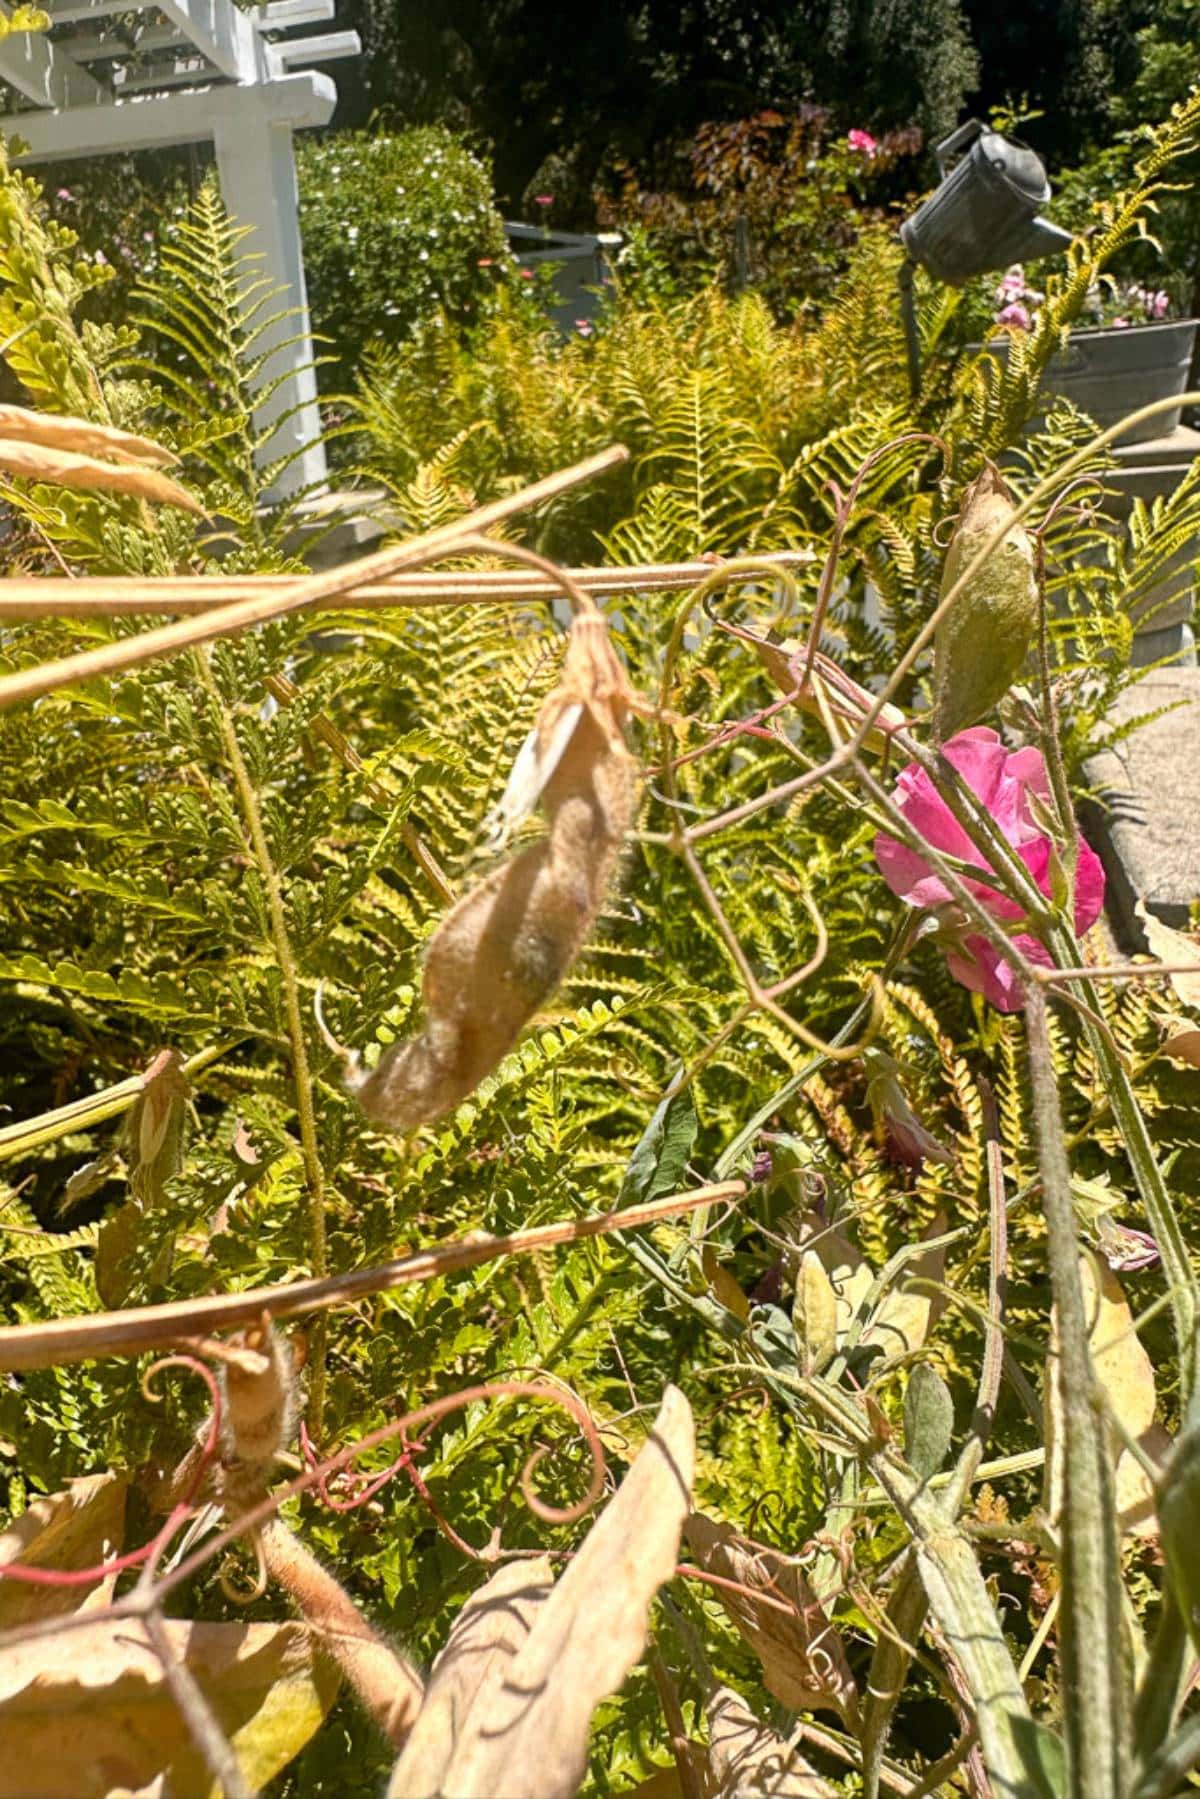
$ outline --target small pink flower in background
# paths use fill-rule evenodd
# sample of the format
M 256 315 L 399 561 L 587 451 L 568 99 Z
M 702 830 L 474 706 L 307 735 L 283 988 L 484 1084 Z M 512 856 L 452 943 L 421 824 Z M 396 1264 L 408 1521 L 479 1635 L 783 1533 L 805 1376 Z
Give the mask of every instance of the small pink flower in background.
M 859 128 L 853 128 L 847 134 L 847 144 L 850 149 L 860 152 L 869 157 L 874 155 L 878 148 L 878 141 L 868 132 Z
M 548 207 L 554 203 L 554 196 L 549 194 L 540 194 L 534 196 L 534 203 L 541 207 Z
M 1147 310 L 1152 318 L 1161 319 L 1167 312 L 1170 304 L 1168 295 L 1164 290 L 1159 290 L 1147 297 Z
M 74 201 L 74 196 L 72 191 L 65 187 L 60 187 L 56 192 L 56 197 L 61 200 L 69 202 Z
M 529 281 L 534 279 L 533 271 L 527 268 L 522 268 L 519 272 L 521 279 Z
M 1128 328 L 1129 324 L 1129 320 L 1123 316 L 1115 318 L 1111 321 L 1112 328 Z
M 580 335 L 586 337 L 591 335 L 593 331 L 592 323 L 587 319 L 576 319 L 574 322 L 577 330 Z
M 477 259 L 477 267 L 484 268 L 494 266 L 495 259 L 488 257 Z
M 1008 302 L 1019 299 L 1025 294 L 1026 288 L 1024 271 L 1022 265 L 1011 265 L 1002 277 L 997 287 L 997 296 L 1001 301 Z
M 1013 301 L 1002 308 L 994 317 L 997 324 L 1011 326 L 1024 331 L 1031 330 L 1031 317 L 1025 306 L 1019 302 Z
M 988 727 L 973 727 L 956 734 L 941 747 L 948 760 L 981 801 L 1040 889 L 1049 898 L 1052 839 L 1034 817 L 1031 796 L 1049 806 L 1050 790 L 1043 755 L 1034 747 L 1007 752 L 997 732 Z M 875 858 L 890 889 L 910 906 L 940 911 L 948 940 L 947 964 L 954 978 L 1004 1012 L 1020 1010 L 1025 999 L 1014 971 L 985 937 L 969 930 L 951 893 L 925 856 L 881 832 L 874 842 Z M 934 849 L 992 872 L 923 769 L 914 762 L 901 771 L 893 796 L 906 820 Z M 1075 929 L 1082 937 L 1102 910 L 1105 883 L 1102 865 L 1090 846 L 1080 838 L 1075 887 Z M 967 880 L 968 889 L 998 923 L 1020 922 L 1024 914 L 1016 903 L 983 881 Z M 1014 945 L 1030 962 L 1049 967 L 1051 957 L 1037 940 L 1024 932 L 1012 935 Z

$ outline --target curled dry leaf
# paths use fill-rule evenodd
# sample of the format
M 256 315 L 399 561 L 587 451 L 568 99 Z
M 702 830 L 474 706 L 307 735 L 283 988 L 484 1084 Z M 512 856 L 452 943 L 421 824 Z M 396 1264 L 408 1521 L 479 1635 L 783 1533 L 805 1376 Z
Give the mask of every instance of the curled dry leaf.
M 127 1481 L 111 1471 L 70 1482 L 65 1491 L 37 1499 L 0 1536 L 0 1566 L 15 1562 L 34 1567 L 70 1572 L 93 1567 L 118 1553 L 123 1541 Z M 100 1577 L 94 1584 L 57 1587 L 0 1579 L 0 1629 L 8 1630 L 29 1622 L 102 1606 L 111 1599 L 116 1576 Z
M 617 1493 L 599 1517 L 559 1583 L 543 1593 L 536 1575 L 516 1605 L 512 1590 L 490 1581 L 478 1620 L 464 1624 L 464 1644 L 474 1643 L 479 1681 L 472 1689 L 471 1660 L 452 1658 L 441 1697 L 430 1691 L 438 1711 L 425 1734 L 419 1719 L 413 1738 L 424 1745 L 421 1757 L 402 1755 L 394 1771 L 388 1799 L 463 1799 L 570 1799 L 584 1774 L 591 1714 L 598 1703 L 618 1689 L 645 1646 L 649 1604 L 658 1587 L 675 1573 L 682 1524 L 689 1511 L 694 1459 L 694 1430 L 689 1405 L 680 1391 L 668 1386 L 657 1420 Z M 453 1743 L 448 1755 L 445 1739 L 447 1712 L 452 1712 Z
M 1180 1003 L 1194 1010 L 1200 1010 L 1200 945 L 1193 939 L 1161 923 L 1148 909 L 1144 900 L 1139 899 L 1134 909 L 1152 955 L 1163 964 L 1195 965 L 1196 972 L 1174 973 L 1167 977 Z
M 554 1587 L 550 1559 L 540 1557 L 503 1564 L 464 1605 L 431 1674 L 425 1699 L 404 1751 L 393 1770 L 388 1799 L 417 1799 L 420 1795 L 440 1793 L 457 1744 L 471 1733 L 473 1708 L 490 1683 L 503 1678 L 506 1667 L 525 1642 L 542 1607 Z
M 1116 1274 L 1101 1257 L 1083 1256 L 1080 1265 L 1093 1367 L 1115 1419 L 1155 1462 L 1161 1462 L 1170 1442 L 1156 1418 L 1156 1393 L 1153 1365 L 1136 1332 L 1132 1314 Z M 1154 1487 L 1148 1475 L 1114 1429 L 1113 1446 L 1117 1508 L 1123 1530 L 1135 1535 L 1155 1532 Z M 1062 1422 L 1053 1355 L 1046 1375 L 1046 1509 L 1053 1520 L 1061 1514 L 1064 1476 Z M 1052 1350 L 1057 1344 L 1057 1322 L 1052 1313 Z
M 694 1512 L 688 1519 L 684 1532 L 698 1564 L 705 1570 L 750 1590 L 744 1593 L 715 1588 L 716 1596 L 759 1658 L 768 1690 L 793 1712 L 832 1708 L 850 1723 L 857 1717 L 858 1696 L 840 1635 L 828 1619 L 799 1565 L 781 1552 L 741 1536 L 731 1527 Z M 760 1603 L 754 1595 L 760 1593 L 774 1604 Z
M 179 459 L 174 453 L 150 439 L 115 428 L 68 416 L 42 413 L 13 405 L 0 405 L 0 438 L 30 443 L 112 460 L 166 467 L 177 463 Z
M 60 1637 L 30 1641 L 0 1651 L 0 1799 L 105 1799 L 117 1788 L 146 1789 L 161 1775 L 167 1793 L 215 1799 L 212 1781 L 163 1678 L 160 1663 L 134 1622 L 95 1622 Z M 186 1623 L 170 1619 L 165 1625 L 176 1655 L 196 1678 L 236 1753 L 248 1788 L 257 1792 L 297 1754 L 319 1726 L 336 1692 L 338 1676 L 302 1624 Z
M 710 1735 L 708 1792 L 712 1799 L 818 1799 L 837 1799 L 837 1789 L 818 1775 L 797 1747 L 788 1744 L 756 1719 L 743 1699 L 728 1687 L 717 1688 L 706 1706 Z
M 180 485 L 157 469 L 137 463 L 113 463 L 65 450 L 0 438 L 0 471 L 26 479 L 83 491 L 106 491 L 173 506 L 199 516 L 205 516 L 203 507 Z

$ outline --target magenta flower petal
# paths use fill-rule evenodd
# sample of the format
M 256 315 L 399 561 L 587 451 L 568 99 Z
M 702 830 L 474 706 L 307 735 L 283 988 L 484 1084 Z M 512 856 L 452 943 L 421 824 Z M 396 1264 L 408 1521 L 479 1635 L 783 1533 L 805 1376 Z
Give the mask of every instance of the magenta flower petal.
M 1042 753 L 1033 746 L 1009 753 L 996 732 L 987 726 L 961 732 L 942 746 L 944 755 L 985 807 L 1044 895 L 1051 896 L 1052 839 L 1035 816 L 1032 800 L 1049 801 L 1049 782 Z M 965 931 L 961 912 L 949 911 L 945 921 L 953 940 L 947 949 L 947 964 L 954 978 L 1004 1012 L 1020 1010 L 1025 997 L 1010 965 L 993 945 L 977 931 Z M 899 774 L 893 796 L 907 823 L 924 838 L 930 847 L 976 865 L 985 878 L 993 872 L 969 840 L 931 780 L 917 764 L 910 764 Z M 890 890 L 916 909 L 950 908 L 954 897 L 926 856 L 882 832 L 876 837 L 873 853 Z M 1076 872 L 1075 927 L 1081 936 L 1093 925 L 1102 910 L 1105 882 L 1102 864 L 1090 846 L 1081 838 Z M 1023 908 L 983 879 L 968 880 L 972 895 L 998 923 L 1009 925 L 1023 920 Z M 1011 940 L 1028 961 L 1049 967 L 1051 957 L 1034 937 L 1022 933 Z

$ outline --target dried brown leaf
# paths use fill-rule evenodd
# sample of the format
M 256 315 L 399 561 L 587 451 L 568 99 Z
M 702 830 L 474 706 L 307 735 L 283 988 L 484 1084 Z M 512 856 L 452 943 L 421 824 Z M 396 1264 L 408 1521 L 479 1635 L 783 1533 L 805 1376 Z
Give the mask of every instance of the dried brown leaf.
M 68 416 L 41 413 L 13 405 L 0 405 L 0 438 L 30 443 L 91 456 L 164 467 L 176 464 L 179 459 L 174 453 L 150 439 L 115 428 Z
M 439 1793 L 456 1745 L 471 1730 L 473 1707 L 492 1679 L 503 1676 L 504 1667 L 523 1645 L 554 1585 L 550 1559 L 539 1557 L 505 1564 L 464 1604 L 430 1676 L 425 1698 L 410 1737 L 394 1768 L 388 1792 L 389 1799 L 421 1799 L 424 1794 Z
M 810 1799 L 837 1799 L 837 1789 L 819 1776 L 797 1747 L 790 1746 L 755 1718 L 743 1699 L 728 1687 L 720 1687 L 707 1704 L 710 1738 L 710 1792 L 713 1799 Z
M 160 1663 L 134 1622 L 95 1622 L 60 1637 L 32 1640 L 0 1652 L 0 1799 L 104 1799 L 116 1788 L 144 1789 L 162 1774 L 166 1792 L 213 1799 L 213 1784 L 164 1681 Z M 237 1754 L 247 1786 L 258 1791 L 296 1755 L 317 1729 L 337 1690 L 337 1673 L 301 1624 L 186 1623 L 172 1620 L 165 1624 L 177 1657 L 194 1675 Z
M 123 1539 L 127 1481 L 112 1471 L 70 1482 L 65 1491 L 35 1500 L 0 1536 L 0 1566 L 18 1561 L 28 1566 L 73 1572 L 96 1565 L 119 1552 Z M 0 1629 L 11 1629 L 23 1624 L 106 1604 L 111 1597 L 117 1577 L 109 1575 L 90 1585 L 60 1587 L 28 1584 L 14 1580 L 0 1581 Z
M 1170 984 L 1181 1003 L 1193 1010 L 1200 1010 L 1200 947 L 1195 940 L 1161 923 L 1146 907 L 1144 900 L 1139 900 L 1134 908 L 1152 955 L 1164 964 L 1196 965 L 1198 972 L 1170 974 Z
M 684 1530 L 698 1564 L 707 1571 L 751 1590 L 745 1593 L 716 1588 L 717 1597 L 762 1663 L 764 1682 L 770 1692 L 793 1712 L 832 1708 L 849 1721 L 857 1715 L 858 1693 L 838 1630 L 830 1623 L 799 1565 L 781 1552 L 741 1536 L 730 1526 L 693 1512 Z
M 1161 1053 L 1172 1060 L 1200 1067 L 1200 1028 L 1183 1025 L 1181 1021 L 1176 1021 L 1176 1027 L 1162 1045 Z
M 682 1525 L 689 1511 L 694 1459 L 694 1429 L 688 1400 L 674 1387 L 668 1387 L 656 1423 L 617 1493 L 597 1520 L 563 1577 L 537 1609 L 530 1634 L 514 1653 L 496 1657 L 476 1694 L 438 1786 L 390 1788 L 390 1799 L 424 1799 L 435 1794 L 461 1799 L 570 1799 L 585 1772 L 590 1716 L 598 1703 L 618 1689 L 646 1645 L 648 1606 L 659 1586 L 674 1574 Z
M 65 450 L 0 438 L 0 470 L 27 479 L 84 491 L 96 490 L 113 492 L 173 506 L 204 517 L 204 509 L 184 488 L 158 470 L 138 464 L 114 464 Z

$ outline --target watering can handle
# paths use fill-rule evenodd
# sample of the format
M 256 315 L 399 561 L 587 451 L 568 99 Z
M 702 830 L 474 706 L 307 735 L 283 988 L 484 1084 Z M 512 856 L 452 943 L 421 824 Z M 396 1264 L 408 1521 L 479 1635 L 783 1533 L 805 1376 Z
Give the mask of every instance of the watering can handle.
M 950 156 L 963 148 L 981 134 L 984 128 L 980 120 L 970 119 L 954 131 L 950 136 L 943 140 L 936 146 L 935 155 L 941 177 L 946 178 L 946 163 Z

